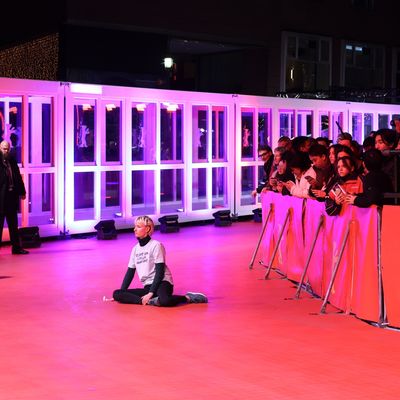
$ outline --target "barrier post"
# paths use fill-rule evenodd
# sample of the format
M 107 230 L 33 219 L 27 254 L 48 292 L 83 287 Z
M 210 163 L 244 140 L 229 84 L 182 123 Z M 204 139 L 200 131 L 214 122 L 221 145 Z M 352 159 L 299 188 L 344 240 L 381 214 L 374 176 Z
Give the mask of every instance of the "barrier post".
M 267 270 L 265 274 L 264 279 L 268 279 L 269 274 L 272 268 L 273 263 L 279 247 L 281 241 L 283 236 L 283 234 L 290 216 L 292 210 L 293 209 L 289 208 L 286 215 L 285 220 L 280 233 L 276 244 L 273 251 L 270 262 L 268 264 Z
M 382 328 L 388 325 L 387 319 L 383 288 L 382 269 L 382 260 L 381 247 L 382 243 L 381 238 L 382 214 L 382 209 L 380 206 L 377 211 L 378 220 L 377 233 L 377 261 L 378 283 L 379 309 L 379 319 L 378 326 Z
M 320 231 L 324 223 L 325 219 L 324 215 L 322 213 L 320 216 L 318 225 L 317 230 L 310 249 L 301 277 L 294 299 L 298 299 L 300 294 L 304 279 L 310 263 L 312 255 L 314 251 L 315 247 L 319 234 Z
M 327 291 L 324 298 L 320 311 L 321 314 L 326 313 L 326 307 L 328 300 L 330 294 L 333 286 L 334 281 L 336 277 L 340 262 L 342 258 L 345 247 L 346 246 L 350 231 L 350 227 L 354 220 L 350 220 L 347 227 L 344 238 L 343 239 L 338 257 L 338 258 L 335 264 Z
M 255 259 L 257 253 L 263 237 L 271 214 L 272 214 L 274 206 L 272 202 L 270 205 L 270 208 L 266 219 L 263 225 L 263 227 L 257 244 L 252 257 L 249 265 L 249 269 L 252 269 Z

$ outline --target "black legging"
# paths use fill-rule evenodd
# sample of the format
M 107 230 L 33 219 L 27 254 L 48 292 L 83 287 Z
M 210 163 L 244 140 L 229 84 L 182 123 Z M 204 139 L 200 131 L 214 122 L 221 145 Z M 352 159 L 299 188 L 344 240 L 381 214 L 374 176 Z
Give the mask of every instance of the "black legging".
M 164 307 L 172 307 L 182 303 L 188 302 L 186 296 L 177 295 L 173 295 L 173 285 L 166 281 L 162 281 L 153 297 L 158 297 L 158 305 Z M 151 285 L 146 285 L 143 289 L 139 288 L 131 289 L 124 290 L 120 289 L 114 291 L 113 296 L 114 300 L 121 303 L 130 304 L 142 304 L 142 296 L 143 296 L 149 293 Z

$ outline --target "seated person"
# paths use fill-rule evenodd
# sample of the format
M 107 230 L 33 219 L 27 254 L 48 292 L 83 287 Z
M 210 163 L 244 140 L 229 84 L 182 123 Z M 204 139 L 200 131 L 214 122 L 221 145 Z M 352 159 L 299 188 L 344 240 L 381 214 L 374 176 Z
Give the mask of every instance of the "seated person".
M 392 183 L 389 176 L 384 172 L 382 171 L 383 161 L 383 155 L 378 149 L 371 149 L 364 153 L 363 159 L 364 167 L 366 172 L 361 178 L 363 182 L 363 191 L 357 194 L 347 194 L 345 201 L 348 204 L 353 204 L 359 207 L 368 207 L 374 204 L 379 206 L 384 204 L 384 198 L 383 193 L 393 191 Z M 390 203 L 387 200 L 386 203 Z
M 110 301 L 114 300 L 122 303 L 144 305 L 151 305 L 165 307 L 169 307 L 184 303 L 208 303 L 207 297 L 200 293 L 187 292 L 186 295 L 173 295 L 173 281 L 171 272 L 166 263 L 165 247 L 159 242 L 150 237 L 154 231 L 154 224 L 151 218 L 147 216 L 141 216 L 135 219 L 134 233 L 139 242 L 133 247 L 130 258 L 127 271 L 124 278 L 120 289 L 114 291 L 113 298 L 109 299 L 104 296 L 103 301 Z M 136 270 L 140 280 L 143 284 L 145 288 L 140 288 L 128 289 L 134 276 Z

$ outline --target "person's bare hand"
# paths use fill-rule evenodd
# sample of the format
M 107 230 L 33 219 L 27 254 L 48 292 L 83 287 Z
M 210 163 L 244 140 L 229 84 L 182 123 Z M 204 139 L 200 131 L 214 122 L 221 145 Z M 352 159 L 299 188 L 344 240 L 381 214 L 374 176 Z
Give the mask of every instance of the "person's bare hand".
M 354 204 L 354 201 L 356 197 L 356 195 L 348 194 L 345 197 L 345 203 L 348 204 L 352 204 L 350 205 Z
M 346 195 L 343 193 L 339 193 L 335 198 L 335 202 L 338 204 L 343 204 L 345 201 Z
M 291 189 L 295 184 L 293 181 L 288 181 L 284 183 L 285 187 L 290 191 Z
M 325 198 L 326 194 L 325 191 L 316 189 L 312 189 L 311 191 L 315 197 L 320 198 Z
M 144 305 L 148 304 L 149 300 L 152 298 L 153 294 L 154 293 L 150 292 L 149 293 L 143 296 L 142 297 L 142 305 Z

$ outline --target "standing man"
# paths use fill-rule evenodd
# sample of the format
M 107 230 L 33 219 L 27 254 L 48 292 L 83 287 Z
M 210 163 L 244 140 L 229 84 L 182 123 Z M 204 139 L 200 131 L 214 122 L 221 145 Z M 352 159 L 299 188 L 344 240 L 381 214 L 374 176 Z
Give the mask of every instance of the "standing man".
M 21 247 L 18 231 L 18 223 L 17 214 L 19 198 L 25 199 L 26 195 L 25 187 L 16 161 L 10 154 L 10 144 L 6 141 L 2 141 L 0 144 L 0 243 L 1 243 L 4 221 L 6 218 L 9 231 L 11 244 L 12 244 L 12 254 L 27 254 L 30 253 Z

